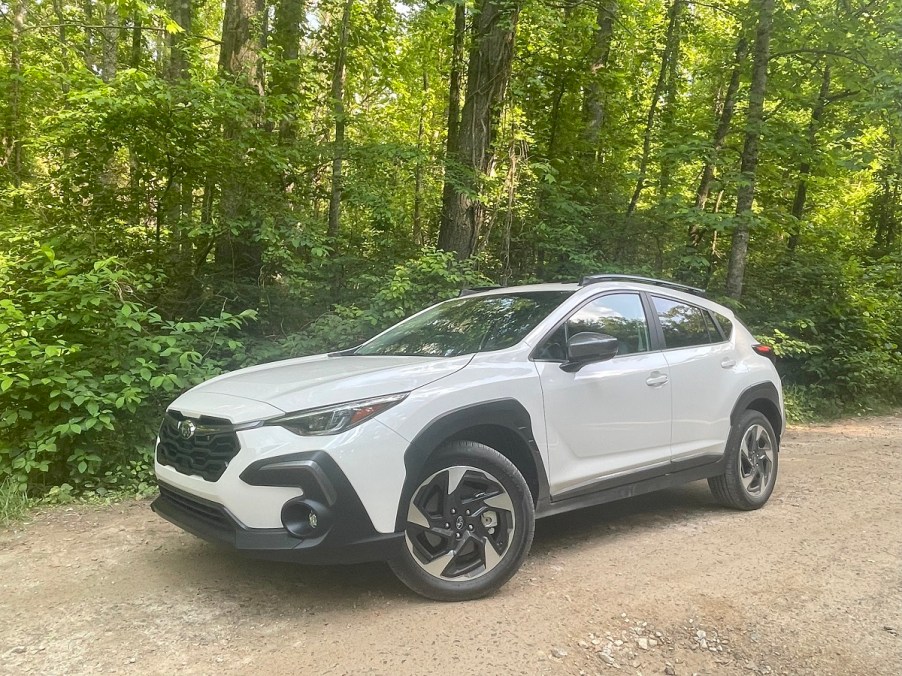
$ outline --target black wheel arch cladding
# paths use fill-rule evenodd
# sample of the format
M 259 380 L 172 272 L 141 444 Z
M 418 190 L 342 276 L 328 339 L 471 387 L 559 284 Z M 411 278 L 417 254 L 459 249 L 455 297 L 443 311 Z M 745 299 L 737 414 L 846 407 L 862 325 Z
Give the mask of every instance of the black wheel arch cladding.
M 730 418 L 731 425 L 735 425 L 741 416 L 748 410 L 756 410 L 766 417 L 770 423 L 778 443 L 784 430 L 783 414 L 780 405 L 780 398 L 776 386 L 770 382 L 765 382 L 750 387 L 743 391 L 734 405 Z
M 509 459 L 523 475 L 529 487 L 535 502 L 547 501 L 549 494 L 548 481 L 544 464 L 534 437 L 531 418 L 525 407 L 517 399 L 505 398 L 466 406 L 445 413 L 431 421 L 413 440 L 405 453 L 406 478 L 399 503 L 395 529 L 401 532 L 405 528 L 407 506 L 418 484 L 423 478 L 423 471 L 430 459 L 447 442 L 455 440 L 466 440 L 480 442 L 494 449 Z

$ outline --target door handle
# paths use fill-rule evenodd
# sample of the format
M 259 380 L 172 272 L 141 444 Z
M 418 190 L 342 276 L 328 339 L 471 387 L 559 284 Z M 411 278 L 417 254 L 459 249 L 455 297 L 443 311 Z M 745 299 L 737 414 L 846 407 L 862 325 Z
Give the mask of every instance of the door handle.
M 662 374 L 658 372 L 653 372 L 650 376 L 646 381 L 647 385 L 653 387 L 659 386 L 663 385 L 667 383 L 669 379 L 666 374 Z
M 725 358 L 721 363 L 722 368 L 727 369 L 731 368 L 735 366 L 736 366 L 736 360 L 728 358 Z

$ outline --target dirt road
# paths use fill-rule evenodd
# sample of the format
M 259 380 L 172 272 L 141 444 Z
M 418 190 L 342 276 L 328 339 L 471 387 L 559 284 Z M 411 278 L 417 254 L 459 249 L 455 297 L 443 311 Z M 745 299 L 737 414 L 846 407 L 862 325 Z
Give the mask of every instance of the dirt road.
M 526 674 L 902 674 L 902 415 L 793 429 L 786 435 L 776 491 L 763 511 L 735 513 L 715 506 L 704 483 L 539 521 L 533 551 L 521 572 L 493 598 L 462 604 L 436 604 L 412 596 L 383 565 L 317 568 L 248 561 L 207 545 L 154 516 L 143 501 L 102 508 L 58 508 L 35 514 L 28 523 L 0 534 L 0 673 L 81 673 Z

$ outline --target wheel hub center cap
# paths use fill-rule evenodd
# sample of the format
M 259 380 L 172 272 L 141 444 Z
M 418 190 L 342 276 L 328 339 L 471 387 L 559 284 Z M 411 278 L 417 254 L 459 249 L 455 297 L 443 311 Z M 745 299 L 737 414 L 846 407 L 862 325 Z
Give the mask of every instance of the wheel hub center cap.
M 458 516 L 455 522 L 456 529 L 461 531 L 464 527 L 464 519 L 462 516 Z

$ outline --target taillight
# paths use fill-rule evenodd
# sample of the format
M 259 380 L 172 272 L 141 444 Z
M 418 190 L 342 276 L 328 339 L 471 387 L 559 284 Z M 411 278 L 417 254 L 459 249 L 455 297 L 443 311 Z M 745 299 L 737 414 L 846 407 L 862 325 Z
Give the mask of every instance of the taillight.
M 756 353 L 769 359 L 773 362 L 775 362 L 776 356 L 772 347 L 766 345 L 760 344 L 755 344 L 751 347 Z

